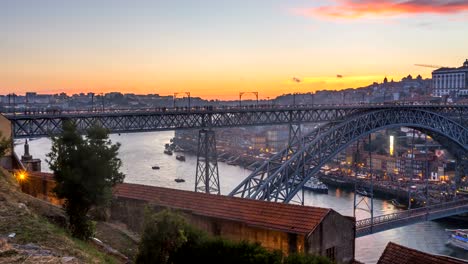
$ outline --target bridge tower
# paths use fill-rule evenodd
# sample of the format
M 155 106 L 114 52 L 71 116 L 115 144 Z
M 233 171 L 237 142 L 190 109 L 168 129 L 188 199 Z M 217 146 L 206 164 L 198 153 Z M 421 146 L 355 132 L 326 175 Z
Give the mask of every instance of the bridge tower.
M 217 160 L 215 132 L 210 129 L 203 129 L 199 131 L 198 143 L 197 160 L 196 175 L 195 188 L 195 192 L 202 192 L 214 194 L 220 194 L 219 175 Z

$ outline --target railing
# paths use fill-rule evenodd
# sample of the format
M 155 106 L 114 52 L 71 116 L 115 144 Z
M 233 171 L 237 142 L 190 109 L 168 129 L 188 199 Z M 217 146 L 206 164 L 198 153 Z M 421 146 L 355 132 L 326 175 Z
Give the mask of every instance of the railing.
M 419 107 L 468 107 L 466 104 L 438 104 L 430 103 L 408 102 L 397 102 L 393 103 L 351 104 L 312 104 L 282 105 L 266 104 L 239 106 L 202 106 L 182 107 L 159 107 L 137 108 L 113 108 L 103 109 L 98 107 L 85 109 L 64 110 L 59 108 L 27 108 L 12 112 L 7 111 L 2 113 L 7 116 L 13 116 L 17 115 L 28 116 L 47 115 L 100 114 L 129 113 L 144 113 L 146 112 L 159 113 L 202 112 L 211 111 L 235 111 L 264 110 L 296 110 L 315 108 L 320 109 L 335 108 L 363 108 L 386 107 L 404 107 L 408 106 Z
M 426 207 L 418 208 L 400 212 L 378 216 L 373 218 L 369 218 L 356 221 L 356 229 L 357 231 L 369 229 L 374 226 L 389 224 L 389 228 L 393 222 L 407 220 L 408 224 L 415 220 L 429 220 L 438 218 L 446 216 L 450 214 L 456 214 L 468 210 L 468 199 L 464 199 L 462 200 L 452 201 L 450 202 L 433 205 Z

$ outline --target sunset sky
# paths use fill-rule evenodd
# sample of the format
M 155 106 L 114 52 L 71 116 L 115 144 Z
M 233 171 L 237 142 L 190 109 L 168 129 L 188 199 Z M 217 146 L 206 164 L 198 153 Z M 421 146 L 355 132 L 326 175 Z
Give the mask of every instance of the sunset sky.
M 0 94 L 14 92 L 22 94 L 29 90 L 44 93 L 108 92 L 157 93 L 164 95 L 188 91 L 194 96 L 209 98 L 236 99 L 240 91 L 258 91 L 261 99 L 286 93 L 357 87 L 380 81 L 386 76 L 398 80 L 409 73 L 429 77 L 433 69 L 414 66 L 414 64 L 430 64 L 459 67 L 468 56 L 468 0 L 380 0 L 333 0 L 307 1 L 303 0 L 193 1 L 169 0 L 165 1 L 119 0 L 0 0 Z

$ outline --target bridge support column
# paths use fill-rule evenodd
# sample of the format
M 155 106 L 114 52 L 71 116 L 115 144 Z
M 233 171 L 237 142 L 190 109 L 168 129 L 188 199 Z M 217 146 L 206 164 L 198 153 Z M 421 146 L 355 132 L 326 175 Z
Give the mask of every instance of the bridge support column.
M 293 149 L 294 143 L 295 142 L 302 142 L 298 145 L 298 148 L 300 148 L 304 147 L 302 133 L 301 128 L 301 124 L 299 123 L 290 123 L 289 126 L 288 147 L 288 148 L 291 153 L 295 153 L 298 149 Z M 299 204 L 304 205 L 304 189 L 302 189 L 300 193 L 299 191 L 295 196 L 292 201 Z M 303 176 L 305 175 L 304 166 L 301 172 Z M 303 163 L 305 159 L 304 155 L 302 158 Z
M 199 131 L 198 143 L 197 162 L 196 173 L 195 192 L 202 192 L 216 194 L 220 194 L 219 175 L 217 160 L 215 132 L 212 130 L 203 129 Z
M 290 123 L 289 126 L 288 146 L 288 148 L 292 148 L 290 147 L 293 146 L 293 142 L 297 141 L 302 140 L 302 135 L 300 123 Z M 302 147 L 302 144 L 301 145 Z
M 355 177 L 354 184 L 354 205 L 353 216 L 356 217 L 356 210 L 362 210 L 368 212 L 370 215 L 370 232 L 373 233 L 374 207 L 374 195 L 373 191 L 374 191 L 372 155 L 371 148 L 371 134 L 369 134 L 368 139 L 369 150 L 368 151 L 369 162 L 366 169 L 363 168 L 364 164 L 359 153 L 359 148 L 360 140 L 357 141 L 357 150 L 355 163 L 354 168 Z M 371 179 L 366 179 L 362 180 L 357 177 L 360 173 L 364 173 Z M 363 139 L 363 144 L 365 143 Z

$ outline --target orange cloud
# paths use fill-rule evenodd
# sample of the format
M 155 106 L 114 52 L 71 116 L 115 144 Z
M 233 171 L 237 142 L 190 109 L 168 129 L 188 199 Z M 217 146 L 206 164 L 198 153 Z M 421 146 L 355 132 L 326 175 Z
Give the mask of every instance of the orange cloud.
M 468 0 L 408 0 L 404 1 L 390 0 L 334 0 L 335 4 L 306 9 L 296 10 L 300 14 L 308 16 L 331 18 L 356 19 L 366 17 L 374 17 L 406 15 L 423 14 L 440 14 L 444 15 L 449 14 L 455 14 L 468 11 Z

